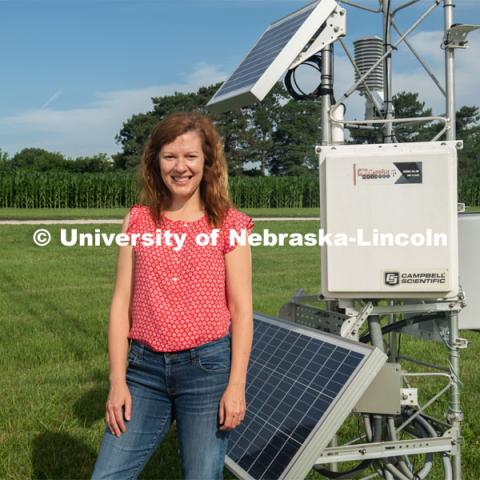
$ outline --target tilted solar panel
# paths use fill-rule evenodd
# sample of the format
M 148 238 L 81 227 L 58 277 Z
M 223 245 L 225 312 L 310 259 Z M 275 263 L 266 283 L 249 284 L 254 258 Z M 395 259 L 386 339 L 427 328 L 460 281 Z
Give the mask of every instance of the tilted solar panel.
M 254 313 L 254 340 L 248 369 L 246 394 L 247 410 L 243 423 L 231 432 L 225 465 L 241 479 L 301 479 L 310 471 L 321 449 L 325 448 L 386 360 L 386 356 L 377 349 L 301 326 L 261 314 Z
M 317 0 L 270 25 L 234 72 L 223 84 L 208 103 L 206 107 L 216 111 L 226 110 L 250 104 L 263 99 L 283 74 L 316 34 L 322 25 L 338 4 L 333 0 Z
M 220 96 L 246 86 L 252 85 L 257 81 L 274 59 L 285 46 L 304 21 L 311 13 L 313 7 L 311 6 L 304 11 L 278 24 L 270 26 L 244 60 L 234 72 L 230 78 L 221 88 L 218 92 L 219 97 Z

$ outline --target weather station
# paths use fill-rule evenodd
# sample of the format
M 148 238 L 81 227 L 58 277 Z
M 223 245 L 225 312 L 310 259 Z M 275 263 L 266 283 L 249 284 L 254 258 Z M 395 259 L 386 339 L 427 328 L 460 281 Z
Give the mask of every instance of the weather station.
M 468 46 L 468 33 L 478 26 L 453 23 L 453 0 L 409 1 L 379 0 L 375 9 L 372 2 L 321 0 L 309 4 L 270 25 L 206 106 L 213 111 L 229 111 L 261 102 L 281 78 L 294 99 L 314 98 L 321 102 L 321 137 L 315 150 L 319 160 L 320 226 L 327 233 L 341 233 L 352 242 L 321 246 L 320 293 L 306 296 L 301 286 L 275 318 L 254 311 L 254 340 L 247 380 L 247 412 L 243 423 L 231 433 L 225 465 L 240 479 L 303 479 L 313 470 L 325 478 L 375 478 L 410 480 L 430 477 L 461 480 L 462 413 L 460 391 L 460 351 L 468 346 L 459 330 L 480 330 L 479 280 L 480 259 L 476 252 L 480 243 L 480 214 L 467 214 L 457 198 L 457 155 L 463 143 L 456 140 L 455 81 L 454 54 Z M 445 114 L 425 117 L 397 118 L 392 104 L 392 63 L 399 45 L 406 46 L 445 98 Z M 409 35 L 437 8 L 443 11 L 444 80 L 439 80 L 409 41 Z M 427 359 L 407 357 L 400 352 L 399 333 L 444 346 L 447 367 L 427 363 Z M 368 34 L 353 42 L 353 53 L 346 44 L 347 18 L 359 9 L 378 17 L 384 38 Z M 340 99 L 335 99 L 334 48 L 341 47 L 355 71 L 351 86 Z M 437 122 L 440 126 L 429 142 L 399 142 L 395 133 L 401 124 L 415 125 L 424 122 Z M 309 61 L 318 67 L 320 86 L 311 94 L 299 93 L 294 70 Z M 355 91 L 365 100 L 364 120 L 347 120 L 345 103 Z M 351 130 L 363 130 L 379 135 L 381 142 L 366 144 L 345 144 Z M 425 9 L 404 31 L 397 24 L 397 13 L 415 5 Z M 359 423 L 360 435 L 346 439 L 341 427 L 354 417 Z M 440 401 L 449 404 L 441 416 L 431 414 Z

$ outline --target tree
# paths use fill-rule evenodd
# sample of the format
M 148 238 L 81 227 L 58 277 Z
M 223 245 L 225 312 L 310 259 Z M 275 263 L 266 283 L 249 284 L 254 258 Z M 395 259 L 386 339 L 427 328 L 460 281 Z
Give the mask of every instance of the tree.
M 437 122 L 428 121 L 420 123 L 406 123 L 394 124 L 394 130 L 397 141 L 400 142 L 427 141 L 431 140 L 434 136 L 443 126 Z M 418 93 L 407 92 L 403 91 L 393 96 L 392 99 L 395 115 L 396 118 L 403 118 L 426 117 L 432 116 L 432 108 L 425 108 L 425 102 L 422 102 L 418 99 L 419 95 Z
M 84 173 L 85 172 L 107 172 L 112 170 L 112 163 L 106 153 L 102 153 L 92 156 L 78 157 L 74 160 L 66 160 L 64 168 L 72 172 Z
M 4 151 L 0 148 L 0 171 L 7 171 L 12 169 L 12 162 L 9 156 L 8 152 Z
M 472 106 L 462 106 L 456 116 L 456 138 L 463 141 L 463 149 L 458 151 L 459 165 L 459 176 L 464 177 L 472 177 L 480 179 L 480 127 L 479 123 L 480 117 L 478 107 Z
M 119 134 L 116 135 L 115 139 L 117 143 L 121 143 L 122 147 L 122 151 L 112 156 L 115 168 L 124 170 L 134 168 L 139 164 L 142 153 L 147 140 L 150 133 L 157 121 L 156 116 L 151 112 L 146 113 L 136 114 L 124 122 Z
M 395 118 L 404 118 L 427 117 L 432 115 L 432 109 L 425 107 L 425 102 L 421 102 L 418 98 L 418 93 L 407 92 L 403 91 L 393 96 L 392 100 Z M 394 123 L 394 132 L 397 142 L 429 141 L 441 127 L 438 123 L 434 124 L 430 121 L 425 123 Z M 350 134 L 352 138 L 351 143 L 361 144 L 364 143 L 383 143 L 383 125 L 375 130 L 350 130 Z
M 474 127 L 478 127 L 478 123 L 480 119 L 479 108 L 475 106 L 462 106 L 456 114 L 456 129 L 457 133 L 463 134 L 464 132 L 469 131 Z
M 318 161 L 315 151 L 315 146 L 320 143 L 321 135 L 321 99 L 298 101 L 291 99 L 280 109 L 278 124 L 273 136 L 273 152 L 268 167 L 272 175 L 304 175 L 318 172 Z
M 260 175 L 264 176 L 271 167 L 274 161 L 276 134 L 281 122 L 282 104 L 287 101 L 288 93 L 279 81 L 262 102 L 252 109 L 252 131 L 253 137 L 252 156 L 257 161 L 259 166 L 257 170 Z
M 116 142 L 122 144 L 122 152 L 112 156 L 116 168 L 125 169 L 133 168 L 138 165 L 148 138 L 155 125 L 166 116 L 171 113 L 179 111 L 200 111 L 205 112 L 205 106 L 220 84 L 207 87 L 202 87 L 197 92 L 187 93 L 176 92 L 172 95 L 168 95 L 152 98 L 153 110 L 149 112 L 134 115 L 123 124 L 122 128 L 115 138 Z
M 244 109 L 239 110 L 241 111 L 223 113 L 209 116 L 212 118 L 223 140 L 224 150 L 228 168 L 228 174 L 234 176 L 239 176 L 244 174 L 244 165 L 248 162 L 251 157 L 251 150 L 252 138 L 247 115 Z
M 46 171 L 54 169 L 63 169 L 65 158 L 60 152 L 52 152 L 39 148 L 25 148 L 13 156 L 12 161 L 12 167 L 16 169 L 21 168 L 39 171 Z

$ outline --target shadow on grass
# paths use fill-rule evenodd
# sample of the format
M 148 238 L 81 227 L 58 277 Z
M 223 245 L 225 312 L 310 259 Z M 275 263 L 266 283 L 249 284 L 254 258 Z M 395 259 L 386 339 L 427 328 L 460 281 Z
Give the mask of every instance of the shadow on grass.
M 61 480 L 66 479 L 90 479 L 94 468 L 98 453 L 71 435 L 62 433 L 44 432 L 35 437 L 32 448 L 32 478 L 39 479 Z M 181 480 L 181 470 L 179 456 L 177 452 L 177 441 L 176 432 L 171 429 L 138 478 L 148 480 Z

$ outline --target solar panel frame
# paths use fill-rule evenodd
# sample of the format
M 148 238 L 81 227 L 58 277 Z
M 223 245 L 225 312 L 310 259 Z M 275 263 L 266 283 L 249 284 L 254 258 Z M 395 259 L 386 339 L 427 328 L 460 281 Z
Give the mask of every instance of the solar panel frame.
M 234 109 L 260 101 L 265 97 L 314 36 L 325 21 L 338 5 L 334 0 L 317 0 L 311 3 L 273 23 L 268 27 L 237 67 L 206 105 L 209 110 L 219 112 Z M 242 84 L 231 90 L 231 86 L 235 83 L 235 76 L 240 72 L 247 61 L 257 54 L 256 50 L 269 33 L 302 17 L 306 16 L 305 20 L 292 33 L 291 37 L 276 54 L 269 66 L 264 69 L 258 77 L 247 84 Z
M 264 325 L 277 327 L 284 330 L 283 334 L 293 332 L 324 342 L 342 349 L 346 349 L 355 354 L 363 357 L 350 375 L 349 379 L 344 383 L 319 420 L 307 435 L 301 446 L 291 458 L 287 465 L 276 478 L 280 479 L 297 480 L 306 476 L 314 464 L 320 452 L 326 447 L 333 436 L 349 414 L 382 367 L 387 358 L 383 352 L 369 345 L 363 344 L 329 334 L 285 320 L 254 312 L 254 318 L 256 329 L 261 321 Z M 225 465 L 233 474 L 242 479 L 252 480 L 272 478 L 267 476 L 252 476 L 230 456 L 236 441 L 242 440 L 248 441 L 246 427 L 242 424 L 231 432 Z M 255 349 L 258 339 L 254 336 L 254 344 L 249 365 L 249 374 L 255 362 Z M 247 416 L 253 413 L 249 408 L 249 404 L 253 403 L 249 397 L 249 386 L 247 382 Z M 251 466 L 260 458 L 260 454 L 252 460 Z M 269 423 L 265 422 L 268 427 L 274 429 Z

